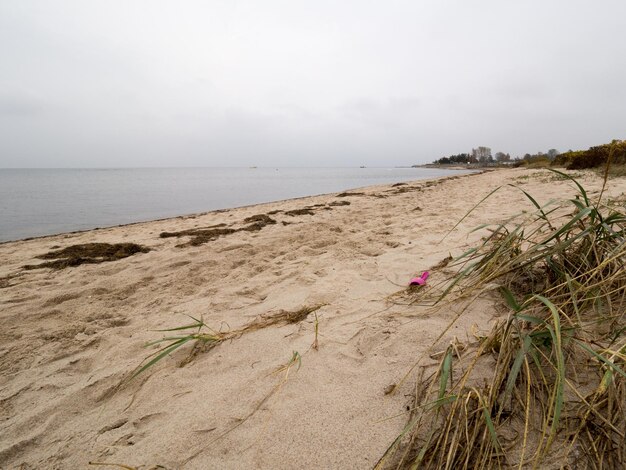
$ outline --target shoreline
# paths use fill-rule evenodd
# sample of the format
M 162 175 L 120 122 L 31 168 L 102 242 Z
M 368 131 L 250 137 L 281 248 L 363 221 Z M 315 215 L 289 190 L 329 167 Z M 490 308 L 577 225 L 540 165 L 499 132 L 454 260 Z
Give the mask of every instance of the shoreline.
M 381 186 L 389 186 L 395 183 L 390 184 L 374 185 L 350 188 L 335 192 L 323 193 L 264 202 L 199 212 L 193 212 L 172 216 L 113 225 L 61 232 L 45 235 L 32 236 L 13 240 L 0 241 L 0 245 L 41 239 L 52 237 L 84 233 L 92 231 L 97 231 L 130 226 L 141 224 L 166 221 L 172 219 L 195 217 L 216 213 L 225 212 L 238 209 L 242 209 L 269 204 L 276 204 L 316 197 L 329 196 L 342 192 L 350 191 L 365 190 Z M 417 180 L 410 180 L 403 183 L 409 184 L 424 181 L 435 181 L 462 176 L 468 176 L 482 173 L 490 170 L 478 169 L 451 168 L 446 170 L 453 172 L 460 171 L 471 171 L 471 173 L 465 173 L 461 175 L 442 176 L 433 178 L 425 178 Z
M 204 469 L 266 468 L 287 469 L 306 465 L 315 468 L 372 468 L 407 424 L 417 371 L 402 381 L 420 357 L 432 368 L 427 350 L 462 307 L 453 305 L 437 310 L 400 300 L 410 278 L 429 269 L 428 288 L 444 281 L 449 274 L 439 262 L 467 251 L 486 231 L 471 231 L 482 223 L 499 223 L 517 211 L 534 209 L 527 197 L 508 183 L 518 184 L 541 204 L 575 194 L 572 184 L 542 170 L 512 169 L 402 184 L 366 187 L 342 197 L 335 193 L 123 226 L 0 244 L 0 371 L 0 461 L 9 468 L 86 468 L 89 462 L 113 462 L 133 467 Z M 201 320 L 215 332 L 235 335 L 205 352 L 184 345 L 135 378 L 127 380 L 146 356 L 159 350 L 144 344 L 163 338 L 162 330 L 191 323 L 188 315 Z M 54 269 L 23 269 L 47 252 L 76 244 L 95 243 L 136 243 L 151 249 L 116 261 Z M 445 350 L 449 342 L 488 330 L 505 313 L 487 298 L 463 316 L 439 341 L 435 351 Z M 586 173 L 581 178 L 591 198 L 599 192 L 603 182 L 597 175 Z M 610 183 L 606 198 L 626 193 L 625 177 Z M 197 245 L 189 244 L 193 232 L 222 229 Z M 449 233 L 453 226 L 492 190 L 501 188 Z M 293 322 L 272 323 L 272 319 L 302 311 L 306 314 Z M 250 231 L 251 220 L 275 221 Z M 396 393 L 386 392 L 398 384 Z

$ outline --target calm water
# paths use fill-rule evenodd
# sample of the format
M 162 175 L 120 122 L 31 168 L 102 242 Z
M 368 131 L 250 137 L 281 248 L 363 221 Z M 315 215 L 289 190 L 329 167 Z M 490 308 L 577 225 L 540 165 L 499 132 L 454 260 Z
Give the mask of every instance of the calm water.
M 4 241 L 129 223 L 311 195 L 321 194 L 366 186 L 438 177 L 451 174 L 449 170 L 414 168 L 170 168 L 143 168 L 139 169 L 0 169 L 0 241 Z

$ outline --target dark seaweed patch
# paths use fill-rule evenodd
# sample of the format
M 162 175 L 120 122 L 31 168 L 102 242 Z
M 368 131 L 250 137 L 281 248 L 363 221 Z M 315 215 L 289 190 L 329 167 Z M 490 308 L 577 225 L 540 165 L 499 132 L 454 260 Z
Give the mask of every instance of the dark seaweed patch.
M 298 209 L 287 211 L 286 210 L 285 215 L 292 216 L 292 217 L 300 215 L 314 215 L 314 211 L 312 209 L 308 208 L 304 208 L 302 209 Z
M 244 222 L 248 223 L 253 222 L 253 223 L 238 230 L 245 231 L 253 232 L 255 231 L 259 231 L 263 228 L 268 225 L 273 225 L 277 222 L 266 214 L 259 214 L 244 219 Z
M 192 237 L 189 242 L 178 246 L 198 246 L 207 242 L 215 240 L 221 236 L 228 235 L 237 231 L 231 228 L 224 228 L 227 224 L 221 223 L 203 228 L 190 229 L 177 232 L 163 232 L 158 235 L 162 238 L 168 238 L 175 237 L 179 238 L 184 236 L 188 236 Z
M 406 186 L 400 187 L 386 191 L 389 193 L 396 194 L 400 194 L 410 192 L 420 191 L 423 189 L 419 186 L 408 186 L 404 185 Z
M 213 241 L 222 236 L 229 235 L 236 232 L 237 230 L 229 228 L 217 228 L 213 229 L 200 229 L 195 231 L 191 230 L 183 231 L 186 233 L 174 234 L 173 236 L 181 237 L 182 236 L 190 236 L 193 238 L 187 243 L 178 246 L 198 246 L 203 244 L 209 241 Z
M 271 224 L 276 224 L 276 221 L 270 217 L 266 214 L 258 214 L 253 216 L 245 218 L 244 221 L 246 223 L 251 223 L 253 222 L 261 224 L 264 226 Z
M 227 226 L 224 222 L 219 224 L 213 225 L 207 227 L 192 229 L 185 230 L 177 232 L 163 232 L 159 234 L 160 238 L 165 238 L 187 236 L 193 236 L 201 232 L 205 232 L 219 228 Z
M 193 246 L 198 246 L 208 242 L 216 240 L 220 237 L 243 231 L 254 232 L 259 231 L 268 225 L 276 224 L 276 221 L 265 214 L 259 214 L 244 219 L 244 223 L 251 223 L 244 227 L 236 229 L 228 227 L 224 223 L 202 228 L 190 229 L 177 232 L 162 232 L 159 237 L 163 238 L 176 237 L 178 238 L 186 236 L 191 237 L 190 241 L 176 246 L 180 247 Z
M 366 194 L 362 192 L 344 192 L 336 195 L 336 197 L 342 197 L 359 196 L 363 196 Z
M 51 251 L 43 255 L 37 256 L 37 258 L 47 260 L 55 260 L 33 265 L 27 265 L 23 267 L 26 269 L 34 269 L 43 268 L 62 269 L 70 267 L 78 266 L 82 264 L 93 264 L 105 262 L 116 261 L 133 255 L 137 253 L 146 253 L 151 250 L 147 247 L 132 243 L 120 243 L 116 244 L 102 243 L 90 243 L 73 245 L 59 250 Z
M 331 207 L 340 206 L 346 206 L 352 204 L 348 201 L 333 201 L 329 203 L 328 202 L 328 206 L 333 206 Z

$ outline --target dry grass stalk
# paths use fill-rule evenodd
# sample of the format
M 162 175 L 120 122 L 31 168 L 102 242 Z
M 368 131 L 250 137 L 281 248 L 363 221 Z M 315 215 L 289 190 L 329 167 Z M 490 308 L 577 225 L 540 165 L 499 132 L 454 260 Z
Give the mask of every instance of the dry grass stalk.
M 293 351 L 292 355 L 288 361 L 274 370 L 271 374 L 278 374 L 283 373 L 282 377 L 279 381 L 253 408 L 246 416 L 237 420 L 237 422 L 208 443 L 207 447 L 218 441 L 242 425 L 261 409 L 287 382 L 292 368 L 297 365 L 296 372 L 301 367 L 301 356 L 297 351 Z M 207 449 L 204 446 L 203 448 L 189 456 L 184 463 L 187 463 L 195 458 Z
M 317 351 L 319 348 L 318 336 L 319 332 L 319 322 L 317 314 L 317 312 L 315 312 L 315 316 L 314 331 L 315 335 L 314 336 L 314 340 L 311 346 L 312 348 L 313 349 Z

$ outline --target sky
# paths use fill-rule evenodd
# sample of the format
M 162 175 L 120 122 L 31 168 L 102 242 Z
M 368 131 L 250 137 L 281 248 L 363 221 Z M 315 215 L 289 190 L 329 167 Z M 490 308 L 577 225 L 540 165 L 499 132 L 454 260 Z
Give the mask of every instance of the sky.
M 0 0 L 0 168 L 223 166 L 401 166 L 425 163 L 483 145 L 516 156 L 551 149 L 580 149 L 626 137 L 626 42 L 624 35 L 626 4 L 623 0 L 476 1 L 418 0 L 216 1 L 101 0 Z

